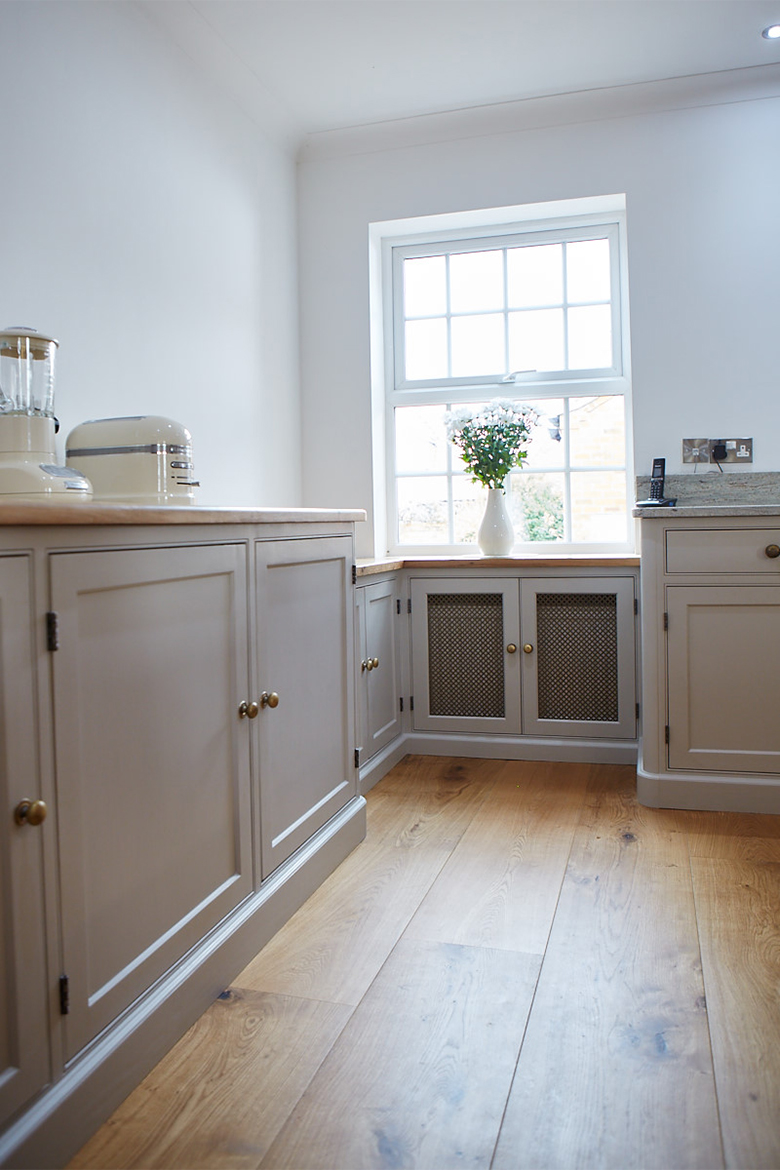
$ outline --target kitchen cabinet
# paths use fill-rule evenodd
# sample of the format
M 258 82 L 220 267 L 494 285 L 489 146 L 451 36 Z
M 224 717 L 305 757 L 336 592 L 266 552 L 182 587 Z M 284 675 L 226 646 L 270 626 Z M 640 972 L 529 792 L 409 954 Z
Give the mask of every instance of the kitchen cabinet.
M 597 576 L 568 572 L 535 577 L 519 571 L 514 575 L 411 578 L 412 622 L 413 732 L 447 732 L 467 735 L 511 737 L 517 749 L 527 748 L 531 740 L 633 740 L 636 733 L 635 625 L 635 580 L 632 574 Z
M 357 793 L 354 673 L 353 527 L 361 512 L 144 508 L 32 505 L 0 508 L 0 790 L 4 810 L 0 838 L 0 1166 L 62 1165 L 365 835 L 365 801 Z M 45 822 L 16 824 L 13 815 L 21 800 L 48 802 Z
M 633 739 L 636 734 L 634 580 L 630 577 L 584 577 L 576 579 L 529 578 L 522 581 L 521 625 L 522 649 L 522 727 L 525 734 Z
M 399 640 L 397 635 L 400 613 L 400 602 L 396 577 L 361 585 L 356 591 L 358 653 L 357 675 L 359 718 L 360 762 L 363 766 L 402 734 L 401 708 L 402 696 L 399 666 Z
M 717 510 L 691 508 L 683 515 L 642 522 L 642 569 L 645 604 L 643 627 L 643 666 L 645 714 L 638 780 L 639 797 L 646 804 L 693 808 L 780 812 L 780 725 L 776 712 L 780 673 L 780 525 L 751 514 L 717 517 Z
M 411 578 L 413 711 L 412 718 L 414 730 L 479 734 L 518 734 L 520 730 L 520 678 L 518 652 L 520 637 L 518 580 L 506 577 L 436 577 Z
M 255 723 L 260 765 L 262 872 L 265 878 L 284 860 L 356 794 L 353 661 L 354 651 L 352 568 L 352 542 L 349 536 L 306 540 L 258 541 L 255 545 L 256 570 L 257 672 L 255 691 L 261 709 Z
M 50 1076 L 47 976 L 46 972 L 43 835 L 51 830 L 51 822 L 39 822 L 40 807 L 20 824 L 16 820 L 21 801 L 40 801 L 41 795 L 35 719 L 34 652 L 32 632 L 29 557 L 19 556 L 0 557 L 0 806 L 2 813 L 0 820 L 0 1127 L 46 1084 Z
M 55 553 L 49 557 L 51 608 L 57 619 L 57 650 L 51 654 L 58 789 L 58 835 L 61 875 L 63 969 L 68 982 L 69 1012 L 64 1018 L 66 1056 L 70 1059 L 249 894 L 253 886 L 248 733 L 237 712 L 248 691 L 246 548 L 240 543 L 208 546 L 117 549 Z

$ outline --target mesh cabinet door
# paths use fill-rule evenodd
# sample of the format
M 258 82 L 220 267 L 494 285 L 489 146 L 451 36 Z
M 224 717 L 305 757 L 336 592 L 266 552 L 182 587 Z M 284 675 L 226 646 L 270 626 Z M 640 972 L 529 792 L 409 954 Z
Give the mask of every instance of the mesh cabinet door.
M 519 610 L 518 581 L 505 579 L 416 579 L 411 581 L 414 701 L 413 721 L 415 729 L 472 733 L 495 732 L 513 735 L 520 731 L 519 670 L 517 647 L 519 635 Z
M 636 734 L 633 578 L 582 578 L 578 579 L 530 579 L 523 582 L 521 617 L 523 648 L 523 731 L 528 734 L 623 738 L 632 739 Z

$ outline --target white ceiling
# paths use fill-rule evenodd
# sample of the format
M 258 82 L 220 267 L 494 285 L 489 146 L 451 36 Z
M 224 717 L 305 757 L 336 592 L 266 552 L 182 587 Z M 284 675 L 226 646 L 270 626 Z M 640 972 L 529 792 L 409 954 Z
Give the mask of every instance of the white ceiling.
M 183 49 L 263 125 L 271 120 L 296 138 L 320 131 L 540 96 L 780 62 L 780 42 L 761 38 L 762 27 L 780 20 L 780 0 L 141 0 L 142 7 L 167 27 Z

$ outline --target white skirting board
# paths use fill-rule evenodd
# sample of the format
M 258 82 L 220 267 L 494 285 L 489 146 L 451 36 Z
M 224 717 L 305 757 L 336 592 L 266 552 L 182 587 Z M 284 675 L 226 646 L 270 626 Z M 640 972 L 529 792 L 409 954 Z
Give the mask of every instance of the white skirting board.
M 44 1090 L 41 1096 L 0 1138 L 0 1166 L 34 1170 L 64 1165 L 280 928 L 362 840 L 366 831 L 366 801 L 357 796 L 191 951 L 70 1064 L 59 1080 Z
M 621 764 L 634 765 L 637 760 L 637 741 L 563 739 L 551 737 L 547 738 L 438 734 L 426 732 L 411 732 L 400 736 L 363 766 L 360 771 L 360 791 L 364 794 L 376 785 L 390 769 L 406 755 L 436 755 L 449 757 Z
M 672 808 L 689 810 L 780 814 L 780 782 L 777 777 L 743 777 L 708 775 L 687 775 L 679 773 L 651 774 L 643 770 L 640 759 L 637 771 L 637 796 L 640 803 L 652 808 Z

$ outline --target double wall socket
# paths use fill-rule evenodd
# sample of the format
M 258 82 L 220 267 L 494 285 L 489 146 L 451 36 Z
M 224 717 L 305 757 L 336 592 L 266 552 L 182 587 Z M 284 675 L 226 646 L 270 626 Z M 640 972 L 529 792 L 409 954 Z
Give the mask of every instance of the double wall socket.
M 682 463 L 710 463 L 747 464 L 753 462 L 753 438 L 721 438 L 717 439 L 693 438 L 682 440 Z M 715 450 L 719 445 L 725 447 L 725 456 L 719 459 L 714 458 Z

